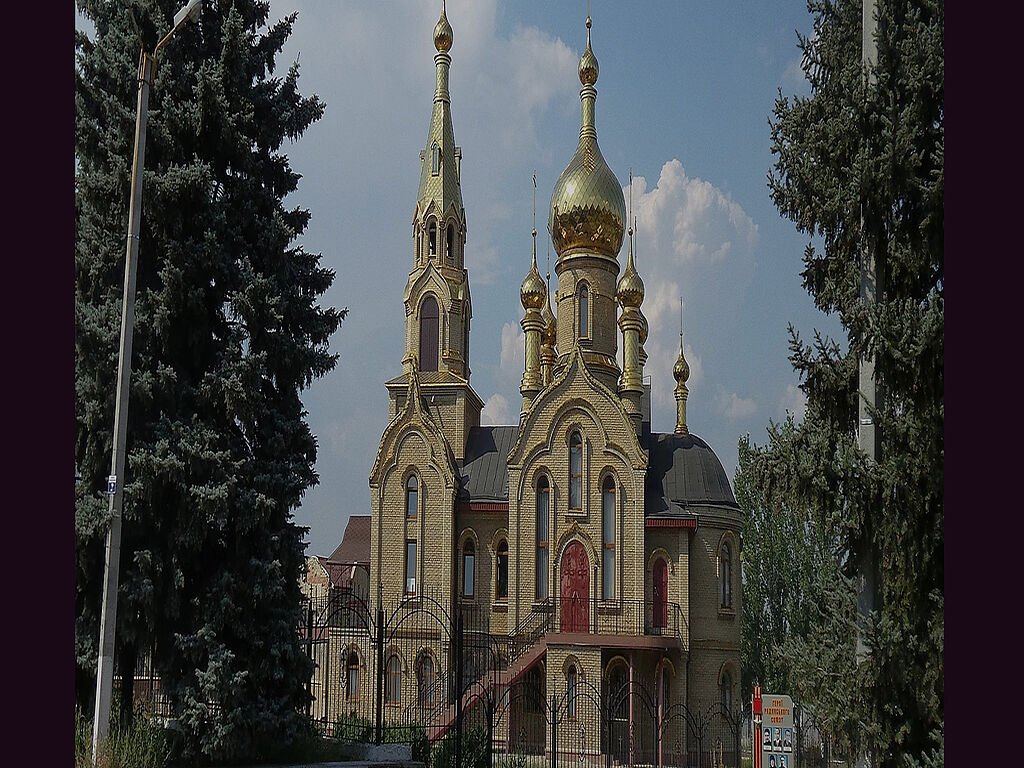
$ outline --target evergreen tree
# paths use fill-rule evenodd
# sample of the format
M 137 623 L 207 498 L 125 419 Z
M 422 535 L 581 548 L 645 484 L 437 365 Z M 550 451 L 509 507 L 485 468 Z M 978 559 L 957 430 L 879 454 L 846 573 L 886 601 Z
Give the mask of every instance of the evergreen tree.
M 776 162 L 768 184 L 777 208 L 813 239 L 805 251 L 802 281 L 820 309 L 835 313 L 847 332 L 846 346 L 819 336 L 808 346 L 791 330 L 791 358 L 808 400 L 807 413 L 790 441 L 771 441 L 755 472 L 759 486 L 841 524 L 847 575 L 853 575 L 868 553 L 876 563 L 873 613 L 861 628 L 869 652 L 860 667 L 854 698 L 878 763 L 887 765 L 943 763 L 943 574 L 943 264 L 944 116 L 943 1 L 877 0 L 877 62 L 869 75 L 861 64 L 861 0 L 810 0 L 815 34 L 799 39 L 811 96 L 777 99 L 770 127 Z M 858 449 L 858 361 L 872 356 L 881 399 L 872 415 L 881 438 L 876 462 Z M 881 291 L 870 305 L 859 298 L 861 264 L 868 249 L 874 252 Z
M 257 755 L 265 745 L 288 742 L 296 733 L 312 666 L 297 637 L 305 532 L 292 517 L 305 490 L 315 484 L 316 441 L 306 422 L 300 392 L 336 365 L 327 343 L 346 313 L 317 304 L 335 275 L 294 242 L 310 220 L 308 211 L 283 204 L 299 180 L 281 149 L 285 137 L 295 141 L 325 110 L 320 99 L 299 94 L 297 61 L 283 77 L 275 74 L 275 59 L 290 33 L 296 15 L 268 24 L 269 3 L 252 0 L 207 1 L 197 22 L 183 26 L 161 51 L 149 109 L 128 432 L 116 652 L 121 670 L 132 668 L 136 657 L 149 649 L 182 729 L 181 754 L 218 760 Z M 93 697 L 107 512 L 102 490 L 109 470 L 140 43 L 150 51 L 181 3 L 165 0 L 127 3 L 79 0 L 78 8 L 95 26 L 94 36 L 76 33 L 76 465 L 82 476 L 76 497 L 76 696 L 88 708 Z

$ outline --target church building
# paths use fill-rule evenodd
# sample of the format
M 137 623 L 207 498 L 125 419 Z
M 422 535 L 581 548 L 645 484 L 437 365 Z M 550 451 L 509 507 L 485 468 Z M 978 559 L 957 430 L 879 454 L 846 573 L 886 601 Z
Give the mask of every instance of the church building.
M 462 153 L 455 141 L 449 80 L 453 31 L 443 11 L 434 31 L 436 87 L 413 210 L 410 272 L 404 293 L 405 347 L 400 374 L 388 381 L 389 415 L 369 478 L 371 501 L 369 593 L 393 601 L 435 593 L 481 619 L 493 636 L 528 635 L 532 642 L 503 681 L 511 687 L 528 681 L 545 696 L 580 689 L 607 691 L 612 681 L 631 681 L 651 692 L 661 712 L 678 705 L 694 712 L 716 704 L 734 712 L 739 698 L 741 598 L 740 580 L 741 514 L 723 466 L 710 446 L 690 430 L 686 416 L 688 366 L 680 346 L 671 382 L 644 383 L 648 323 L 643 313 L 644 283 L 636 268 L 622 185 L 598 146 L 596 109 L 598 70 L 587 16 L 587 44 L 578 66 L 582 115 L 578 146 L 551 192 L 548 226 L 555 254 L 554 285 L 538 271 L 533 231 L 533 259 L 520 286 L 525 344 L 521 413 L 515 425 L 480 426 L 483 403 L 471 384 L 471 249 L 467 251 L 467 215 L 460 184 Z M 654 431 L 650 386 L 675 386 L 676 422 Z M 438 665 L 428 649 L 395 665 L 415 693 L 420 664 Z

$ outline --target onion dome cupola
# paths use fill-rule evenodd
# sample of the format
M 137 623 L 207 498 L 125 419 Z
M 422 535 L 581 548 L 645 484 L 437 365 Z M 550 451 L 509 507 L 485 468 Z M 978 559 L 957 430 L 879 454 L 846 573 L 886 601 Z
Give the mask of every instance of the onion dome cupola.
M 543 279 L 540 275 L 537 266 L 535 252 L 530 270 L 522 282 L 520 294 L 523 307 L 528 310 L 539 310 L 545 302 L 547 295 L 547 290 Z M 534 230 L 534 239 L 536 236 L 536 230 Z
M 674 433 L 685 435 L 689 434 L 686 413 L 686 402 L 688 395 L 688 388 L 686 384 L 690 374 L 690 369 L 683 352 L 682 333 L 680 333 L 680 347 L 678 357 L 673 367 L 673 376 L 676 381 L 675 396 L 677 403 L 677 421 Z
M 639 308 L 643 302 L 645 291 L 643 282 L 634 264 L 633 251 L 631 243 L 626 268 L 618 282 L 616 290 L 616 298 L 622 307 Z
M 587 15 L 587 46 L 580 60 L 578 73 L 581 82 L 582 122 L 578 146 L 569 163 L 555 184 L 551 199 L 548 225 L 556 252 L 559 258 L 575 250 L 582 250 L 615 260 L 622 245 L 626 219 L 625 203 L 620 183 L 603 158 L 598 144 L 595 123 L 596 82 L 598 75 L 598 63 L 590 42 L 591 18 Z

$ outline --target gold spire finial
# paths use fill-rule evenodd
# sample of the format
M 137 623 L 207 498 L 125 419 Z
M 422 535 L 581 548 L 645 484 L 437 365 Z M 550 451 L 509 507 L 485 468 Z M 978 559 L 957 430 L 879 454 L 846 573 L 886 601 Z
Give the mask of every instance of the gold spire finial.
M 581 58 L 578 71 L 580 80 L 583 85 L 594 85 L 598 77 L 599 68 L 598 63 L 591 46 L 591 31 L 592 22 L 590 14 L 589 1 L 588 2 L 588 13 L 586 21 L 587 33 L 587 45 L 584 53 Z
M 521 299 L 524 309 L 540 309 L 547 295 L 547 288 L 538 271 L 536 257 L 536 174 L 535 171 L 533 175 L 534 197 L 534 225 L 532 231 L 532 238 L 533 242 L 531 267 L 521 286 Z
M 679 355 L 673 367 L 673 376 L 677 383 L 675 391 L 675 398 L 677 402 L 677 422 L 674 432 L 681 435 L 688 435 L 689 433 L 686 421 L 686 402 L 688 395 L 687 381 L 690 373 L 690 369 L 683 352 L 682 314 L 682 297 L 680 297 L 680 342 Z
M 434 39 L 435 47 L 438 52 L 447 53 L 451 48 L 453 41 L 453 34 L 452 29 L 446 17 L 446 3 L 443 1 L 442 13 L 434 29 Z

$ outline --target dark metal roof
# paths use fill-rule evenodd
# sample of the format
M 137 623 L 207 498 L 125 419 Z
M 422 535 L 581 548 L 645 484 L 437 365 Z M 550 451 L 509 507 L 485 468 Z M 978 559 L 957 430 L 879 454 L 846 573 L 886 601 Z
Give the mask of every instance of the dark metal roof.
M 649 465 L 645 482 L 645 507 L 647 516 L 687 516 L 692 513 L 686 508 L 692 505 L 721 506 L 739 509 L 724 468 L 711 447 L 697 435 L 687 435 L 650 433 L 647 442 L 649 453 Z
M 467 440 L 465 456 L 461 463 L 461 486 L 458 496 L 460 500 L 508 501 L 508 480 L 507 457 L 513 446 L 519 428 L 514 425 L 471 427 Z
M 351 515 L 341 542 L 333 553 L 326 559 L 330 563 L 364 563 L 368 565 L 370 560 L 370 549 L 371 515 Z

